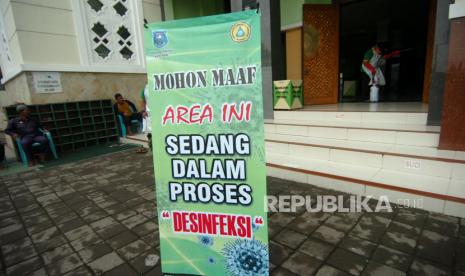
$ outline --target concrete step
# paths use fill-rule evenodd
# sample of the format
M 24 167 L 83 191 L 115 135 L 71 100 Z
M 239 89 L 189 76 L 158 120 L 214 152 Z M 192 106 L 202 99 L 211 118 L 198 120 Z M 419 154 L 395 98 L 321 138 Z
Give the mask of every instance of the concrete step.
M 270 120 L 265 120 L 265 123 L 283 125 L 300 125 L 320 127 L 346 128 L 357 129 L 385 130 L 399 130 L 417 132 L 423 132 L 440 133 L 440 126 L 432 126 L 421 124 L 400 124 L 380 122 L 362 122 L 340 121 L 330 121 L 302 120 L 283 120 L 274 119 Z
M 409 124 L 426 125 L 427 121 L 427 112 L 349 112 L 327 111 L 311 111 L 303 109 L 305 110 L 277 111 L 274 112 L 274 120 L 311 121 L 340 122 L 372 123 L 404 124 Z
M 460 151 L 440 150 L 435 147 L 430 147 L 406 145 L 398 145 L 393 143 L 371 142 L 335 139 L 329 138 L 323 138 L 283 134 L 277 134 L 266 132 L 265 137 L 267 141 L 284 143 L 288 142 L 292 144 L 302 144 L 306 146 L 325 147 L 346 150 L 351 150 L 359 152 L 378 153 L 382 154 L 399 155 L 409 157 L 439 160 L 444 161 L 465 161 L 465 151 Z
M 439 131 L 433 130 L 417 130 L 422 125 L 414 125 L 409 127 L 409 125 L 403 125 L 403 128 L 398 129 L 392 128 L 384 128 L 380 126 L 377 128 L 369 128 L 360 126 L 356 127 L 351 126 L 351 124 L 339 122 L 337 126 L 330 124 L 325 125 L 323 124 L 317 125 L 305 124 L 304 120 L 302 124 L 290 123 L 281 123 L 273 121 L 267 121 L 265 124 L 265 134 L 272 134 L 289 135 L 306 137 L 332 139 L 342 141 L 353 141 L 379 143 L 390 144 L 426 147 L 437 147 L 439 140 Z
M 148 139 L 146 135 L 147 134 L 136 134 L 132 136 L 122 137 L 120 137 L 120 142 L 126 144 L 133 144 L 142 146 L 148 148 Z
M 370 163 L 360 164 L 350 164 L 333 160 L 314 159 L 309 156 L 305 158 L 273 152 L 268 149 L 266 155 L 267 159 L 268 175 L 276 177 L 314 185 L 348 193 L 374 197 L 387 196 L 392 203 L 405 205 L 407 200 L 409 205 L 415 207 L 456 216 L 465 217 L 465 173 L 458 172 L 453 178 L 409 173 L 388 168 L 370 166 Z

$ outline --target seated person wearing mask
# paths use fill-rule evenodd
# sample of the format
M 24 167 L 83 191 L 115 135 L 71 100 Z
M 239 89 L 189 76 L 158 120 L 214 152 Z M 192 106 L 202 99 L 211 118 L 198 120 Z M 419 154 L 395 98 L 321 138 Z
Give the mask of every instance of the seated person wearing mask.
M 114 105 L 114 109 L 117 114 L 122 116 L 128 135 L 132 135 L 133 134 L 131 130 L 131 121 L 133 120 L 137 120 L 142 123 L 142 114 L 138 112 L 135 106 L 131 101 L 124 99 L 122 95 L 118 93 L 114 95 L 116 102 Z
M 32 155 L 33 152 L 32 145 L 39 142 L 40 146 L 34 148 L 39 151 L 39 158 L 41 162 L 45 161 L 45 157 L 49 150 L 49 146 L 47 138 L 42 135 L 40 129 L 44 129 L 43 128 L 40 122 L 36 119 L 30 116 L 30 111 L 26 105 L 21 104 L 16 107 L 17 114 L 18 112 L 18 117 L 11 119 L 8 123 L 5 133 L 13 137 L 13 139 L 19 138 L 27 158 L 29 162 L 30 166 L 34 166 L 36 163 Z

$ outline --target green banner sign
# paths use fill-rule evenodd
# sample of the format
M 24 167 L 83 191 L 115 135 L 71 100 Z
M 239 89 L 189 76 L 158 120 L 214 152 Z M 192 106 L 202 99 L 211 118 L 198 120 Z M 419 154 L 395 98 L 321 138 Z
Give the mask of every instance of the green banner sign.
M 147 60 L 149 103 L 151 114 L 161 257 L 163 273 L 170 275 L 269 275 L 268 251 L 267 218 L 265 211 L 266 175 L 264 148 L 264 130 L 262 98 L 260 16 L 255 10 L 235 13 L 149 24 L 145 32 L 144 41 Z

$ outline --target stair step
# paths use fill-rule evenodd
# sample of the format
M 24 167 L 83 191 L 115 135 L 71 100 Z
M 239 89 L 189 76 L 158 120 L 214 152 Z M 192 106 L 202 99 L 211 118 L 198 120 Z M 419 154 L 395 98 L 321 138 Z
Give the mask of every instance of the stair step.
M 286 111 L 274 111 L 274 120 L 283 120 L 302 121 L 309 120 L 313 121 L 340 122 L 374 123 L 408 124 L 412 124 L 427 125 L 427 112 L 351 112 L 327 111 L 310 111 L 303 109 L 304 110 Z
M 120 137 L 120 142 L 124 144 L 133 144 L 142 146 L 148 148 L 148 139 L 145 134 L 136 134 L 136 135 L 124 137 Z
M 399 152 L 390 152 L 388 146 L 380 151 L 373 150 L 374 146 L 370 145 L 373 148 L 368 151 L 366 145 L 342 145 L 334 146 L 330 145 L 298 143 L 286 141 L 270 140 L 267 136 L 266 145 L 266 153 L 271 155 L 276 154 L 308 160 L 317 160 L 329 162 L 334 162 L 345 165 L 354 165 L 377 169 L 384 169 L 397 171 L 421 176 L 422 175 L 437 177 L 450 178 L 460 180 L 465 180 L 465 160 L 450 158 L 403 154 L 400 149 L 393 149 Z
M 351 151 L 358 152 L 362 152 L 379 154 L 422 159 L 427 159 L 439 161 L 463 163 L 465 162 L 465 152 L 461 151 L 440 150 L 433 147 L 426 147 L 403 145 L 399 145 L 387 143 L 366 142 L 360 141 L 343 140 L 323 138 L 318 138 L 302 136 L 265 133 L 266 142 L 285 143 L 310 147 L 318 147 Z
M 390 201 L 398 204 L 400 200 L 415 199 L 421 199 L 427 210 L 456 215 L 465 216 L 465 179 L 452 179 L 445 177 L 440 177 L 401 172 L 395 170 L 359 165 L 345 164 L 332 161 L 318 160 L 310 158 L 302 158 L 281 154 L 273 154 L 267 151 L 267 157 L 268 175 L 296 181 L 354 194 L 378 196 L 388 195 Z
M 308 137 L 355 141 L 381 143 L 403 145 L 427 147 L 437 147 L 439 140 L 439 133 L 434 131 L 421 131 L 390 129 L 372 129 L 344 127 L 297 125 L 293 124 L 285 124 L 265 123 L 265 130 L 266 134 L 272 134 L 291 135 Z
M 391 123 L 369 122 L 362 122 L 340 121 L 327 121 L 305 120 L 283 120 L 274 119 L 270 120 L 265 120 L 265 124 L 284 125 L 309 126 L 314 127 L 324 127 L 339 128 L 356 129 L 379 130 L 395 130 L 409 132 L 416 132 L 439 133 L 440 131 L 440 126 L 432 126 L 421 124 L 399 124 Z

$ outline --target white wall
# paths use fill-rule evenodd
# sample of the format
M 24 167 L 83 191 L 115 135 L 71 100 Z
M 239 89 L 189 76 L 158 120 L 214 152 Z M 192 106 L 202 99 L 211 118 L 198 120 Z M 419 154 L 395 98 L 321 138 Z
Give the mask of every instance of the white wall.
M 449 12 L 449 17 L 450 19 L 462 17 L 465 17 L 465 0 L 455 0 L 455 3 L 450 5 Z
M 4 28 L 7 36 L 13 64 L 1 64 L 4 75 L 3 82 L 7 81 L 23 71 L 57 71 L 80 72 L 114 72 L 141 73 L 145 71 L 142 65 L 139 70 L 124 67 L 124 65 L 118 67 L 101 68 L 97 66 L 93 67 L 83 63 L 82 55 L 85 52 L 79 42 L 80 34 L 76 25 L 73 10 L 76 2 L 85 0 L 0 0 L 0 11 L 5 24 Z M 145 18 L 150 22 L 161 21 L 161 12 L 159 0 L 129 0 L 137 2 L 135 6 L 139 7 L 138 15 Z M 143 18 L 135 18 L 136 24 L 142 24 Z M 105 2 L 110 0 L 101 0 Z
M 158 0 L 142 0 L 144 18 L 149 22 L 154 22 L 161 21 L 162 17 L 161 12 L 160 1 Z

